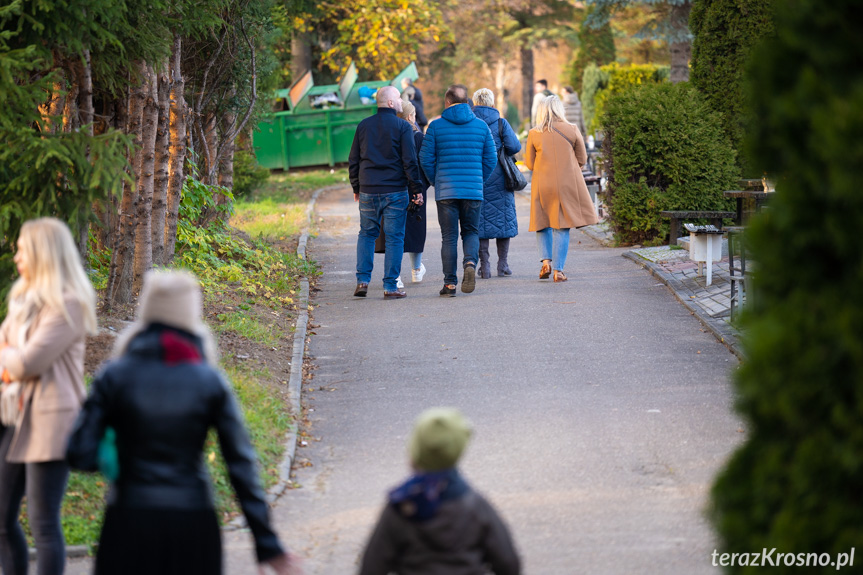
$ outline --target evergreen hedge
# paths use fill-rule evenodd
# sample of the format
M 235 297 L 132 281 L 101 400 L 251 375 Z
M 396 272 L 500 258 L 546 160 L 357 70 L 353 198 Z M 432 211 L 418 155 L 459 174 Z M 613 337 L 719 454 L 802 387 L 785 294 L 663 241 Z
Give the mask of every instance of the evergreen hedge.
M 856 546 L 857 555 L 854 572 L 860 572 L 863 546 L 863 302 L 859 296 L 863 280 L 863 257 L 858 236 L 863 226 L 863 145 L 863 36 L 859 32 L 863 6 L 858 0 L 786 0 L 776 6 L 775 36 L 754 50 L 750 77 L 754 119 L 751 144 L 753 165 L 777 177 L 777 192 L 765 214 L 750 227 L 748 238 L 755 262 L 754 293 L 744 320 L 746 360 L 736 376 L 737 408 L 747 421 L 748 437 L 717 479 L 713 491 L 713 520 L 726 550 L 738 552 L 777 548 L 778 552 L 846 553 Z M 835 567 L 808 569 L 784 567 L 771 569 L 771 573 L 835 572 Z M 728 571 L 741 574 L 760 570 L 737 567 Z
M 753 46 L 761 39 L 773 35 L 772 0 L 694 0 L 690 15 L 690 30 L 693 34 L 690 80 L 704 96 L 712 108 L 722 115 L 723 126 L 736 150 L 740 151 L 748 122 L 745 112 L 747 95 L 744 86 L 745 65 Z M 746 165 L 746 156 L 742 154 L 738 156 L 744 174 L 754 177 L 760 177 L 760 173 Z
M 621 65 L 616 62 L 600 67 L 601 74 L 599 86 L 593 98 L 591 122 L 591 126 L 587 128 L 589 132 L 599 128 L 607 99 L 613 95 L 624 91 L 634 86 L 638 86 L 649 83 L 658 83 L 668 80 L 670 67 L 651 64 L 637 64 Z
M 585 69 L 583 76 L 581 98 L 585 127 L 589 134 L 595 131 L 590 127 L 595 114 L 595 101 L 597 93 L 608 84 L 608 73 L 601 70 L 600 67 L 594 64 L 589 64 Z
M 614 95 L 607 102 L 602 127 L 605 132 L 603 152 L 608 179 L 606 202 L 612 226 L 619 241 L 626 243 L 662 243 L 669 230 L 669 221 L 660 217 L 659 212 L 665 210 L 733 210 L 733 205 L 721 192 L 734 188 L 737 177 L 735 153 L 721 127 L 718 114 L 712 112 L 694 88 L 687 83 L 643 84 Z

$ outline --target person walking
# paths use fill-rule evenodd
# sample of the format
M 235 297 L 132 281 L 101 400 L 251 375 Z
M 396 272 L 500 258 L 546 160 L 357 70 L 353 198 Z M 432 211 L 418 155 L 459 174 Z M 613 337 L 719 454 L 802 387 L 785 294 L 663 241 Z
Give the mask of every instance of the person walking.
M 479 224 L 479 255 L 480 263 L 479 274 L 481 278 L 490 278 L 489 249 L 490 239 L 495 238 L 498 258 L 497 265 L 497 276 L 513 275 L 507 261 L 510 239 L 518 234 L 518 228 L 514 192 L 506 189 L 506 183 L 501 167 L 498 161 L 491 175 L 485 182 L 483 188 L 483 200 Z M 502 146 L 506 155 L 514 155 L 520 151 L 521 145 L 515 132 L 507 120 L 503 119 L 494 107 L 495 100 L 494 93 L 486 87 L 475 92 L 473 96 L 474 114 L 488 125 L 498 150 Z
M 562 102 L 564 109 L 566 121 L 578 128 L 583 137 L 586 133 L 584 123 L 582 105 L 578 95 L 571 86 L 564 87 L 564 94 Z
M 100 446 L 108 428 L 114 431 L 118 472 L 112 482 L 96 557 L 95 574 L 220 575 L 222 567 L 221 537 L 203 454 L 209 429 L 215 429 L 232 485 L 254 539 L 259 572 L 263 574 L 266 567 L 281 575 L 300 573 L 295 559 L 284 551 L 269 522 L 267 501 L 257 479 L 255 452 L 245 431 L 241 414 L 229 386 L 219 370 L 215 341 L 202 319 L 202 298 L 198 281 L 188 272 L 152 272 L 146 275 L 136 320 L 116 338 L 113 358 L 97 375 L 68 445 L 67 457 L 74 469 L 97 471 Z
M 409 206 L 406 220 L 404 246 L 404 252 L 408 254 L 411 262 L 412 283 L 420 283 L 427 272 L 422 260 L 427 231 L 426 209 L 427 203 L 427 190 L 430 185 L 423 171 L 419 169 L 422 182 L 422 203 Z M 418 163 L 418 155 L 421 150 L 424 137 L 423 132 L 417 127 L 417 110 L 411 102 L 403 102 L 403 107 L 398 116 L 408 122 L 413 128 L 413 134 Z
M 496 511 L 482 495 L 473 490 L 457 469 L 457 463 L 471 435 L 471 425 L 458 410 L 451 408 L 434 408 L 425 411 L 418 417 L 409 441 L 410 463 L 414 473 L 407 481 L 389 493 L 388 499 L 365 549 L 361 563 L 359 575 L 436 575 L 440 574 L 459 575 L 518 575 L 521 571 L 521 563 L 508 530 Z
M 2 420 L 0 427 L 0 566 L 5 575 L 25 575 L 28 570 L 28 544 L 19 522 L 20 505 L 26 493 L 30 527 L 36 547 L 37 572 L 41 575 L 63 574 L 65 564 L 65 543 L 60 520 L 60 510 L 69 472 L 65 456 L 66 445 L 85 397 L 84 374 L 85 335 L 96 333 L 95 293 L 85 273 L 71 233 L 64 223 L 54 218 L 41 218 L 23 223 L 13 259 L 19 275 L 9 293 L 8 314 L 0 327 L 0 363 L 4 383 L 1 396 Z
M 419 127 L 420 131 L 424 131 L 428 121 L 424 113 L 424 103 L 421 90 L 415 86 L 410 78 L 404 78 L 401 83 L 402 87 L 402 96 L 403 100 L 412 104 L 416 111 L 416 117 L 414 123 Z
M 439 119 L 429 124 L 420 154 L 420 163 L 428 179 L 435 186 L 435 195 L 442 238 L 441 256 L 444 275 L 444 285 L 440 292 L 441 296 L 452 297 L 456 296 L 459 225 L 461 230 L 463 253 L 463 271 L 462 292 L 471 293 L 475 290 L 476 265 L 478 261 L 479 237 L 478 227 L 483 195 L 483 185 L 498 163 L 494 141 L 487 124 L 475 116 L 470 108 L 467 88 L 459 84 L 448 87 L 445 96 L 445 109 Z
M 422 205 L 422 185 L 416 158 L 415 142 L 411 125 L 396 116 L 402 109 L 402 100 L 397 89 L 391 86 L 379 88 L 376 97 L 378 109 L 376 114 L 361 121 L 357 127 L 349 157 L 349 175 L 355 201 L 360 203 L 360 229 L 357 242 L 357 285 L 353 296 L 366 297 L 373 267 L 375 240 L 383 227 L 386 237 L 383 285 L 385 299 L 399 299 L 407 296 L 397 285 L 403 254 L 406 213 L 409 201 Z
M 581 171 L 587 160 L 587 153 L 582 135 L 576 127 L 566 121 L 563 106 L 558 97 L 553 95 L 540 102 L 537 114 L 537 126 L 529 131 L 525 154 L 525 165 L 534 172 L 531 181 L 531 208 L 529 230 L 537 232 L 537 241 L 541 259 L 540 279 L 546 279 L 554 272 L 553 281 L 558 282 L 568 281 L 563 271 L 569 247 L 569 229 L 597 223 L 598 219 Z
M 531 109 L 531 121 L 530 126 L 534 127 L 538 124 L 537 114 L 539 103 L 546 97 L 553 95 L 551 91 L 548 88 L 548 83 L 544 78 L 539 80 L 534 83 L 534 96 Z

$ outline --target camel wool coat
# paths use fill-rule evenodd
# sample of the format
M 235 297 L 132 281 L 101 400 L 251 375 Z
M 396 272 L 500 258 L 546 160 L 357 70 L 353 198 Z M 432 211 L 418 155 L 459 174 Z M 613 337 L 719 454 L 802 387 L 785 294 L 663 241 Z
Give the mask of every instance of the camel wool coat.
M 531 206 L 529 231 L 537 231 L 550 227 L 554 229 L 576 228 L 597 223 L 598 219 L 594 205 L 590 198 L 581 170 L 587 161 L 587 153 L 582 135 L 576 127 L 564 122 L 555 122 L 554 126 L 572 142 L 574 147 L 560 134 L 553 130 L 541 132 L 535 128 L 530 130 L 525 150 L 525 164 L 533 173 L 531 181 Z
M 21 398 L 23 410 L 18 416 L 13 439 L 6 459 L 12 463 L 29 463 L 65 460 L 67 443 L 86 395 L 84 378 L 85 329 L 83 325 L 83 311 L 80 303 L 72 297 L 64 297 L 64 303 L 70 317 L 71 324 L 61 311 L 44 307 L 30 326 L 25 343 L 21 346 L 19 340 L 20 327 L 8 316 L 0 327 L 0 342 L 10 345 L 0 351 L 0 364 L 7 369 L 12 379 L 21 383 Z

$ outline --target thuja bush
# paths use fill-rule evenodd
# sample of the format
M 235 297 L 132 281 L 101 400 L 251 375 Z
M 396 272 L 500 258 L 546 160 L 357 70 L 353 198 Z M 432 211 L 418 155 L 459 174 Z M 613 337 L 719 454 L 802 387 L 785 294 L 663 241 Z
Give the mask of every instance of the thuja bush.
M 718 115 L 711 111 L 699 95 L 688 83 L 672 84 L 644 84 L 612 96 L 608 101 L 602 126 L 605 132 L 603 147 L 608 180 L 607 205 L 612 226 L 619 241 L 626 243 L 661 243 L 668 232 L 668 221 L 661 218 L 659 212 L 666 210 L 726 210 L 734 207 L 723 195 L 723 191 L 732 189 L 738 176 L 735 164 L 735 154 L 721 126 Z
M 860 287 L 863 283 L 863 256 L 858 239 L 863 223 L 863 147 L 859 144 L 863 128 L 863 36 L 851 22 L 863 22 L 863 5 L 857 0 L 787 0 L 777 5 L 775 37 L 754 49 L 750 77 L 754 119 L 751 144 L 753 165 L 777 177 L 777 192 L 765 214 L 747 232 L 752 257 L 757 263 L 748 310 L 744 320 L 746 360 L 736 376 L 737 408 L 747 422 L 748 437 L 718 477 L 712 493 L 714 524 L 727 551 L 759 550 L 764 547 L 790 551 L 835 554 L 863 549 L 863 317 Z M 802 572 L 799 567 L 781 567 L 770 572 Z M 735 567 L 730 572 L 750 572 L 749 568 Z
M 635 64 L 621 65 L 614 62 L 599 68 L 604 75 L 595 96 L 594 101 L 593 113 L 588 130 L 597 129 L 601 124 L 607 100 L 612 96 L 634 87 L 652 83 L 659 83 L 669 80 L 669 67 L 651 64 Z
M 694 0 L 690 16 L 690 29 L 694 36 L 692 43 L 691 82 L 703 95 L 712 108 L 721 114 L 723 127 L 736 150 L 740 151 L 749 119 L 747 115 L 747 96 L 744 86 L 744 77 L 746 64 L 753 46 L 773 33 L 772 5 L 775 0 Z M 744 173 L 758 178 L 761 174 L 746 164 L 746 154 L 740 154 L 738 158 Z

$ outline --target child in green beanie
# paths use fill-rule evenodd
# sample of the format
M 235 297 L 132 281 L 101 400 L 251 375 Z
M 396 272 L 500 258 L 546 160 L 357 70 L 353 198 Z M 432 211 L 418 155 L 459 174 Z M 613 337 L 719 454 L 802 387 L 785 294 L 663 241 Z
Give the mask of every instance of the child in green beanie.
M 409 452 L 415 475 L 389 493 L 388 502 L 366 547 L 359 575 L 486 575 L 520 575 L 520 562 L 508 530 L 488 501 L 470 487 L 458 472 L 456 465 L 471 435 L 471 426 L 458 410 L 450 408 L 433 408 L 422 413 L 417 420 L 409 444 Z

